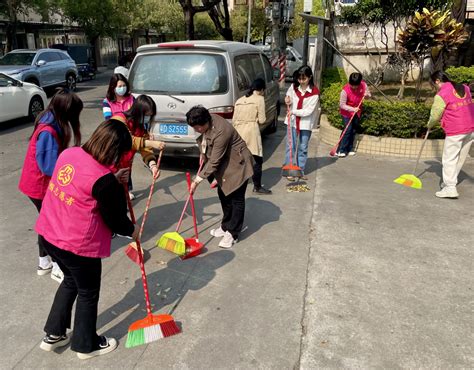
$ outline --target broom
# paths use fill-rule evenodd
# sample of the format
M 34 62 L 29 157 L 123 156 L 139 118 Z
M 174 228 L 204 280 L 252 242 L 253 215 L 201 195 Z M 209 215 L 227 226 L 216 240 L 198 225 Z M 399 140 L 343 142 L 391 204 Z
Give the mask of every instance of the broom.
M 139 233 L 138 239 L 141 239 L 148 211 L 151 203 L 151 199 L 153 194 L 154 188 L 155 183 L 159 175 L 157 171 L 158 176 L 153 176 L 152 183 L 150 187 L 150 190 L 145 209 Z M 126 254 L 134 263 L 139 264 L 138 250 L 136 242 L 131 242 L 133 243 L 129 243 L 125 251 Z M 136 222 L 134 215 L 133 208 L 127 191 L 126 193 L 128 205 L 130 210 L 130 215 L 133 223 L 135 224 Z M 163 151 L 160 151 L 159 156 L 157 162 L 157 169 L 159 170 Z M 142 254 L 143 256 L 143 249 Z
M 180 333 L 180 329 L 176 324 L 172 316 L 167 314 L 154 315 L 152 314 L 146 275 L 143 258 L 143 253 L 140 242 L 139 236 L 136 241 L 137 249 L 137 255 L 139 262 L 146 304 L 147 316 L 143 319 L 136 321 L 129 326 L 127 340 L 125 346 L 129 348 L 152 342 L 156 340 L 174 335 Z M 129 200 L 130 211 L 132 211 L 131 205 Z
M 297 165 L 293 163 L 293 138 L 291 124 L 291 110 L 289 104 L 287 107 L 287 119 L 288 123 L 287 128 L 287 139 L 289 143 L 289 152 L 290 156 L 289 161 L 290 163 L 282 167 L 281 175 L 284 177 L 298 177 L 298 178 L 303 176 L 303 172 L 301 168 Z M 296 156 L 295 154 L 295 161 L 297 164 Z M 295 152 L 296 155 L 296 149 Z
M 190 192 L 190 199 L 194 228 L 195 234 L 194 238 L 189 238 L 185 239 L 186 248 L 186 252 L 181 258 L 182 260 L 190 258 L 199 255 L 202 251 L 204 244 L 199 242 L 199 239 L 197 225 L 193 195 Z M 191 181 L 190 172 L 186 173 L 188 188 L 190 191 Z
M 411 174 L 402 174 L 401 176 L 394 180 L 394 182 L 404 186 L 411 187 L 417 189 L 422 189 L 422 183 L 420 179 L 414 175 L 416 172 L 421 156 L 423 150 L 429 135 L 430 131 L 429 128 L 426 133 L 419 152 L 415 166 Z
M 356 110 L 352 116 L 349 121 L 342 133 L 337 143 L 332 149 L 329 154 L 333 157 L 334 156 L 336 155 L 337 151 L 342 140 L 343 139 L 346 132 L 351 124 L 353 119 L 358 112 Z M 359 109 L 363 102 L 365 97 L 364 96 L 357 107 Z
M 179 230 L 183 221 L 184 215 L 189 203 L 192 195 L 190 191 L 183 209 L 178 223 L 175 231 L 166 233 L 162 235 L 156 243 L 157 247 L 167 250 L 180 256 L 186 255 L 186 243 L 183 237 L 179 234 Z M 199 174 L 205 161 L 201 161 L 199 168 L 197 173 Z

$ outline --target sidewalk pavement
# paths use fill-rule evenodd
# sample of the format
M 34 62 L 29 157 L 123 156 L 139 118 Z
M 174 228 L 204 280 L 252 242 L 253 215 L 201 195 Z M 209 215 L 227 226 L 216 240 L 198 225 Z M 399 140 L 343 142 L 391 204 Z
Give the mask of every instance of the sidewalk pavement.
M 0 236 L 3 251 L 0 297 L 1 368 L 126 368 L 231 369 L 268 368 L 289 369 L 342 368 L 473 368 L 472 338 L 473 236 L 474 162 L 469 160 L 461 177 L 460 200 L 435 199 L 441 166 L 436 160 L 421 163 L 424 190 L 413 190 L 393 183 L 393 179 L 412 168 L 413 161 L 360 155 L 344 159 L 328 158 L 330 148 L 313 137 L 307 169 L 311 191 L 306 193 L 287 193 L 280 171 L 284 148 L 285 130 L 281 126 L 278 132 L 265 138 L 264 184 L 274 190 L 271 196 L 254 196 L 249 185 L 247 193 L 246 229 L 232 250 L 220 250 L 208 231 L 220 223 L 221 211 L 215 191 L 203 185 L 195 195 L 201 240 L 206 244 L 207 252 L 185 262 L 152 246 L 163 231 L 173 230 L 184 202 L 186 191 L 183 169 L 166 162 L 156 190 L 142 242 L 151 256 L 146 265 L 154 312 L 171 312 L 184 331 L 179 335 L 131 349 L 124 347 L 128 325 L 145 315 L 139 268 L 129 261 L 123 252 L 127 240 L 114 238 L 111 257 L 104 260 L 101 296 L 99 306 L 98 332 L 117 338 L 120 342 L 117 351 L 82 362 L 68 347 L 57 353 L 46 353 L 38 348 L 43 334 L 42 329 L 58 284 L 49 278 L 34 275 L 37 259 L 34 233 L 31 228 L 37 215 L 32 206 L 16 189 L 21 164 L 11 152 L 17 145 L 12 134 L 4 134 L 0 139 L 5 151 L 0 182 L 2 208 Z M 143 214 L 150 175 L 138 164 L 134 169 L 134 185 L 141 197 L 135 202 L 136 215 Z M 185 236 L 192 234 L 191 218 L 186 217 L 182 231 Z
M 441 166 L 438 160 L 426 160 L 419 165 L 424 189 L 416 190 L 393 183 L 393 179 L 413 168 L 413 161 L 361 155 L 334 160 L 327 157 L 330 147 L 319 144 L 308 272 L 308 285 L 305 298 L 301 360 L 301 368 L 474 368 L 473 296 L 474 276 L 473 272 L 474 178 L 474 159 L 468 159 L 460 176 L 459 192 L 461 197 L 457 200 L 439 199 L 434 196 L 440 182 Z

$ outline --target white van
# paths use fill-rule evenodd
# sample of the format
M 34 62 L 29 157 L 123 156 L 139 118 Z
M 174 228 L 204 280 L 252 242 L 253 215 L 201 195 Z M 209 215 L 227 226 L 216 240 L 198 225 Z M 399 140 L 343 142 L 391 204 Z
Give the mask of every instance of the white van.
M 133 95 L 146 94 L 153 98 L 157 106 L 157 114 L 150 130 L 158 139 L 166 142 L 165 154 L 183 156 L 198 156 L 196 140 L 198 135 L 186 123 L 185 115 L 194 105 L 201 105 L 209 109 L 209 111 L 231 120 L 233 115 L 235 101 L 247 92 L 253 80 L 262 77 L 266 82 L 265 100 L 267 121 L 261 129 L 271 132 L 276 130 L 280 106 L 278 81 L 273 79 L 275 74 L 268 59 L 260 49 L 248 44 L 225 41 L 199 41 L 172 42 L 140 46 L 137 51 L 137 55 L 132 62 L 128 76 Z

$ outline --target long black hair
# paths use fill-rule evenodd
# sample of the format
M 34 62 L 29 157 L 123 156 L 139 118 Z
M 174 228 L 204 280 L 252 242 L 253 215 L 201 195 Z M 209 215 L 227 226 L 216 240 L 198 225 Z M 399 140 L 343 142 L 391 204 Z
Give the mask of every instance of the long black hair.
M 37 128 L 43 118 L 48 112 L 52 113 L 61 130 L 61 134 L 59 135 L 60 147 L 64 149 L 69 146 L 70 141 L 73 135 L 74 137 L 74 145 L 79 146 L 81 142 L 80 122 L 79 118 L 80 114 L 83 109 L 83 103 L 77 94 L 67 89 L 58 89 L 45 110 L 36 118 L 33 133 Z
M 459 97 L 464 98 L 466 92 L 465 91 L 465 86 L 461 83 L 457 83 L 451 80 L 448 75 L 444 72 L 440 70 L 433 72 L 430 77 L 432 82 L 434 83 L 438 80 L 444 83 L 448 83 L 447 82 L 451 83 L 454 87 L 456 92 Z
M 314 87 L 313 75 L 312 71 L 310 67 L 306 65 L 304 65 L 297 69 L 293 75 L 293 83 L 295 87 L 299 87 L 299 83 L 298 78 L 301 77 L 309 77 L 309 81 L 308 84 L 312 90 L 313 86 Z
M 152 122 L 157 111 L 156 105 L 154 101 L 150 96 L 146 95 L 139 95 L 135 100 L 131 107 L 127 110 L 124 114 L 127 120 L 131 120 L 137 125 L 143 129 L 145 129 L 143 124 L 145 115 L 151 115 L 150 122 Z
M 249 97 L 253 94 L 254 91 L 260 91 L 265 90 L 266 86 L 265 81 L 261 78 L 256 78 L 252 83 L 249 90 L 246 94 L 246 95 L 244 96 Z
M 126 77 L 119 73 L 115 73 L 111 78 L 109 82 L 109 84 L 106 96 L 107 99 L 112 102 L 115 102 L 116 100 L 115 88 L 117 87 L 118 81 L 122 81 L 125 83 L 126 87 L 126 92 L 124 96 L 124 97 L 128 97 L 130 94 L 130 86 L 128 81 Z

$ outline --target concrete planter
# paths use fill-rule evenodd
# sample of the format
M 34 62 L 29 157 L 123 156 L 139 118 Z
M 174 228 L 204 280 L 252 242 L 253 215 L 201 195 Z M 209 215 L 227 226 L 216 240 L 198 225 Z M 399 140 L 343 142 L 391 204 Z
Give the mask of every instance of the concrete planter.
M 363 153 L 396 157 L 416 158 L 420 150 L 423 139 L 406 139 L 387 137 L 379 137 L 368 135 L 357 135 L 355 146 L 358 152 Z M 321 140 L 327 144 L 334 146 L 338 141 L 342 131 L 330 125 L 328 121 L 327 116 L 323 114 L 321 116 L 319 133 Z M 421 158 L 441 158 L 444 144 L 444 140 L 436 139 L 438 140 L 428 140 L 422 153 Z

